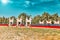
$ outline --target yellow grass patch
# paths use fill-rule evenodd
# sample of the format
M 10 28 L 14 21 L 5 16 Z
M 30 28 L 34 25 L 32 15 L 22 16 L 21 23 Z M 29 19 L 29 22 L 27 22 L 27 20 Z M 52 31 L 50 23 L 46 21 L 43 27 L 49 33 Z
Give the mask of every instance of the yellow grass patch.
M 56 29 L 48 29 L 44 28 L 46 29 L 41 28 L 37 29 L 39 28 L 24 28 L 12 27 L 0 27 L 0 40 L 60 40 L 60 30 Z

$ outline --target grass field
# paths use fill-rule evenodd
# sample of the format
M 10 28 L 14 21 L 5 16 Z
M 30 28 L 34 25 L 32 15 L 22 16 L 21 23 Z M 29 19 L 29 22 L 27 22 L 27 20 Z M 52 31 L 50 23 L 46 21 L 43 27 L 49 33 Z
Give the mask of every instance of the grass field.
M 58 29 L 48 29 L 44 28 L 46 29 L 42 28 L 22 28 L 14 27 L 16 28 L 10 27 L 0 27 L 0 40 L 60 40 L 60 30 Z

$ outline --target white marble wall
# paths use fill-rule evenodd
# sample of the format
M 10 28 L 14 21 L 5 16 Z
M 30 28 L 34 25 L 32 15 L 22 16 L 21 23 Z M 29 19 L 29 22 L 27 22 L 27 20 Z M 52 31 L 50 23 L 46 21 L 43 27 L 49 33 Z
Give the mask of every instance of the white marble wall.
M 12 18 L 9 18 L 9 26 L 11 26 L 13 24 L 14 18 L 10 19 Z M 12 24 L 11 25 L 11 23 L 12 23 Z
M 27 22 L 28 24 L 28 21 L 30 25 L 31 23 L 32 18 L 30 16 L 29 20 L 26 16 L 26 26 L 28 26 Z
M 21 25 L 22 23 L 22 18 L 17 18 L 17 26 Z M 20 25 L 19 23 L 20 21 Z
M 39 21 L 39 24 L 44 24 L 44 21 Z
M 51 22 L 53 21 L 46 21 L 47 24 L 53 24 Z
M 54 21 L 54 24 L 59 24 L 59 21 Z

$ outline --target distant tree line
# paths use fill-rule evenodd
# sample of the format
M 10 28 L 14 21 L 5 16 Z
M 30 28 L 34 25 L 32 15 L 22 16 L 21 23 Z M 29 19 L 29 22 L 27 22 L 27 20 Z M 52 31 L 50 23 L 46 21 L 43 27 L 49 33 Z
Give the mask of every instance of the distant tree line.
M 52 21 L 52 25 L 54 20 L 60 20 L 60 17 L 58 16 L 58 13 L 54 13 L 53 15 L 50 15 L 49 13 L 45 12 L 42 15 L 37 15 L 32 18 L 32 24 L 38 24 L 39 23 L 39 20 L 46 21 L 46 20 L 51 20 Z M 9 23 L 9 18 L 7 18 L 3 16 L 3 17 L 0 17 L 0 24 L 8 24 Z M 31 17 L 31 15 L 28 15 L 26 13 L 20 13 L 20 15 L 18 15 L 18 18 L 20 18 L 22 16 L 23 21 L 22 22 L 25 23 L 26 17 L 28 17 L 28 18 Z M 12 16 L 10 18 L 14 18 L 14 23 L 16 23 L 16 17 L 15 16 Z M 33 15 L 32 15 L 33 16 Z

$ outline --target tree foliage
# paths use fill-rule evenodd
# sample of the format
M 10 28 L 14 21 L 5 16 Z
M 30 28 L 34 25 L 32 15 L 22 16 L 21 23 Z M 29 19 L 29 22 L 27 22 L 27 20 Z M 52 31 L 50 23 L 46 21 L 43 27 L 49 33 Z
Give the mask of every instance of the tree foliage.
M 50 19 L 52 22 L 53 20 L 60 20 L 60 17 L 58 16 L 58 13 L 54 13 L 53 15 L 50 15 L 49 13 L 45 12 L 41 16 L 40 15 L 37 15 L 32 18 L 32 24 L 38 24 L 39 23 L 39 20 L 44 20 L 45 21 Z M 31 15 L 28 15 L 26 13 L 21 13 L 18 15 L 18 18 L 21 18 L 22 17 L 23 21 L 22 22 L 25 23 L 26 22 L 26 17 L 30 18 L 31 17 Z M 9 22 L 9 18 L 7 18 L 3 16 L 3 17 L 0 17 L 0 25 L 1 23 L 3 24 L 4 22 L 6 24 Z M 14 23 L 16 23 L 16 17 L 15 16 L 11 16 L 10 18 L 14 18 Z M 33 16 L 33 15 L 32 16 Z

